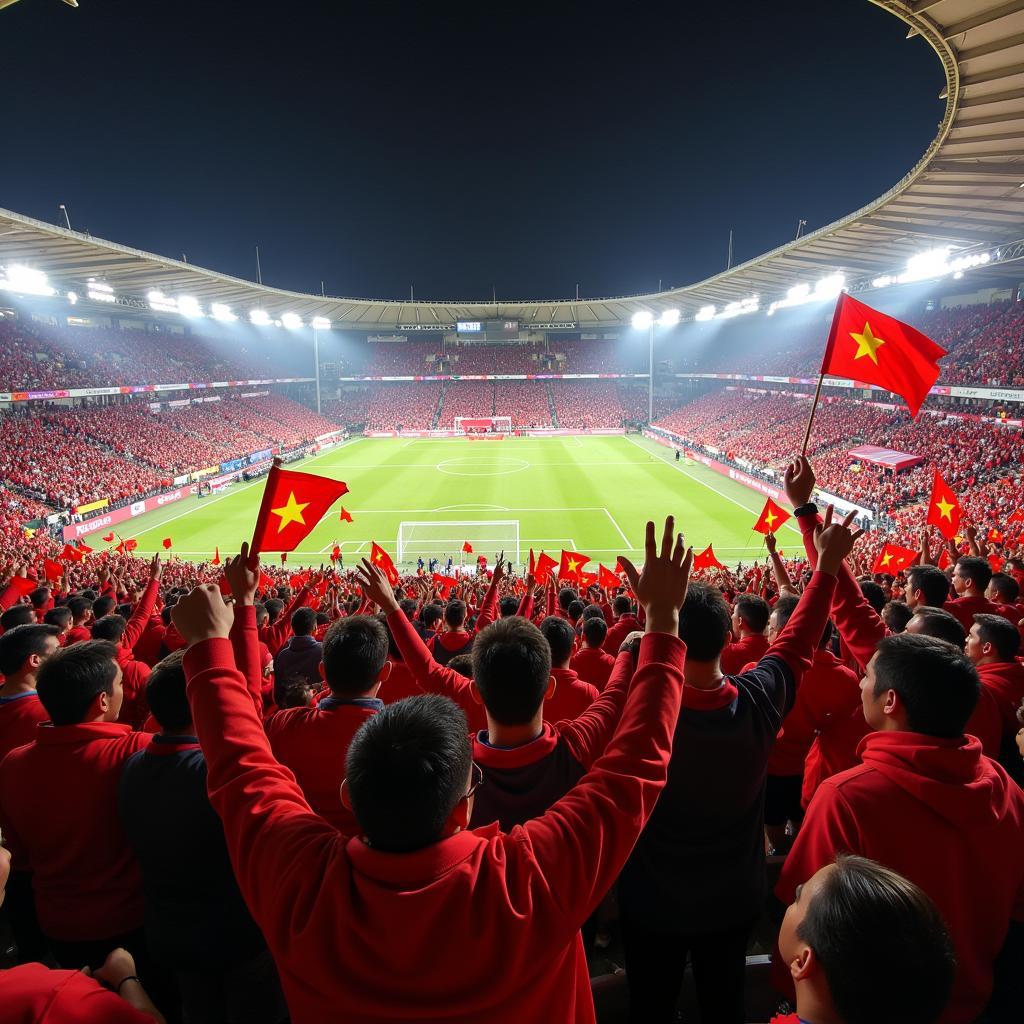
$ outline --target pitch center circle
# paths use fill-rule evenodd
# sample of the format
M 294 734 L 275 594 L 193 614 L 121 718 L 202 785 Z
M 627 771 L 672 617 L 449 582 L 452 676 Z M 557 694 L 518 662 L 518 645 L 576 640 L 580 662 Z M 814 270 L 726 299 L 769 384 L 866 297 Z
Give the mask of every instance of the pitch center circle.
M 497 460 L 490 458 L 463 457 L 445 460 L 437 464 L 436 468 L 441 472 L 449 475 L 464 476 L 488 476 L 509 475 L 523 471 L 530 467 L 530 463 L 525 460 L 508 457 L 502 457 Z

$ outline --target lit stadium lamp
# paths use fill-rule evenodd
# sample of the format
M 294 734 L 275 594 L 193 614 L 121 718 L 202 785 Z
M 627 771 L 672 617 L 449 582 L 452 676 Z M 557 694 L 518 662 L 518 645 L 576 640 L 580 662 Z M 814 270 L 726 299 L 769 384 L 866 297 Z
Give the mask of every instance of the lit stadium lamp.
M 94 301 L 112 303 L 116 301 L 113 289 L 109 284 L 90 278 L 87 283 L 87 294 L 89 299 Z
M 238 317 L 234 314 L 228 305 L 221 303 L 211 303 L 211 315 L 214 320 L 225 322 L 232 322 L 237 321 Z
M 281 315 L 281 323 L 283 327 L 292 330 L 301 328 L 303 323 L 301 317 L 294 313 L 289 312 Z
M 267 313 L 261 309 L 255 309 L 250 312 L 249 317 L 251 324 L 258 326 L 269 326 L 271 323 L 271 319 Z
M 640 311 L 633 314 L 631 321 L 633 329 L 638 330 L 647 330 L 654 324 L 654 318 L 652 313 L 648 311 Z
M 177 307 L 180 314 L 188 318 L 200 318 L 204 316 L 202 309 L 198 301 L 194 297 L 188 296 L 179 296 L 177 300 Z
M 49 285 L 47 276 L 44 272 L 18 264 L 11 264 L 6 267 L 6 272 L 0 272 L 0 289 L 24 294 L 46 296 L 51 296 L 55 294 L 55 289 Z
M 68 291 L 66 296 L 69 303 L 73 305 L 77 303 L 78 299 L 78 294 L 74 291 Z
M 885 288 L 892 284 L 893 280 L 892 275 L 882 275 L 874 279 L 871 282 L 873 288 Z
M 328 318 L 321 316 L 314 316 L 311 321 L 311 327 L 315 330 L 329 330 L 331 327 L 331 322 Z
M 668 328 L 676 326 L 680 320 L 680 310 L 673 308 L 664 311 L 658 319 L 658 323 L 661 327 Z
M 178 312 L 178 308 L 177 303 L 167 297 L 159 290 L 154 289 L 147 293 L 147 299 L 152 310 L 163 312 Z
M 700 308 L 695 315 L 695 321 L 709 321 L 713 319 L 716 313 L 716 307 L 713 305 L 707 305 Z
M 943 276 L 950 271 L 948 260 L 951 246 L 945 246 L 920 253 L 908 259 L 905 272 L 896 279 L 901 283 L 905 283 Z
M 806 284 L 799 284 L 787 290 L 786 305 L 792 305 L 798 304 L 804 301 L 810 296 L 811 292 L 810 286 Z
M 841 273 L 836 273 L 822 278 L 815 284 L 814 294 L 815 298 L 825 299 L 834 298 L 839 295 L 845 287 L 846 283 L 845 275 Z

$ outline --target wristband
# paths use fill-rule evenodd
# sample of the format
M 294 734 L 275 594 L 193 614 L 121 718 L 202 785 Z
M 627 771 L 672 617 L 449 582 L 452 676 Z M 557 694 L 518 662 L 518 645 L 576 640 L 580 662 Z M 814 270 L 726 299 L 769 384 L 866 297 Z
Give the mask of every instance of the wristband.
M 818 514 L 818 506 L 812 501 L 811 501 L 794 509 L 794 516 L 798 518 L 805 515 Z
M 139 977 L 134 975 L 130 975 L 123 978 L 117 985 L 114 991 L 119 995 L 122 986 L 129 981 L 133 981 L 141 985 L 141 981 Z

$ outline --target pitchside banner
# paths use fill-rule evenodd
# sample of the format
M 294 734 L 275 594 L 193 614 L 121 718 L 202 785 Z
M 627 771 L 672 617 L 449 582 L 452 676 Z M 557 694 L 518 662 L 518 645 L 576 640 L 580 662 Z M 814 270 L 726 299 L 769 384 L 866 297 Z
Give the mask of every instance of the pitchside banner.
M 71 524 L 63 528 L 63 540 L 67 542 L 80 538 L 129 520 L 145 513 L 178 501 L 189 496 L 191 492 L 189 488 L 184 487 L 127 505 L 83 522 Z

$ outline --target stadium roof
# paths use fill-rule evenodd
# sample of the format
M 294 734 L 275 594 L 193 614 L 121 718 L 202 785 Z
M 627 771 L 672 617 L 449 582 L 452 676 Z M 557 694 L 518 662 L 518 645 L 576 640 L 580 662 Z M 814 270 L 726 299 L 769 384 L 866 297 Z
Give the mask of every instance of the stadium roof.
M 944 68 L 946 108 L 935 137 L 915 167 L 883 196 L 840 220 L 702 282 L 654 294 L 594 299 L 480 302 L 374 300 L 318 296 L 273 288 L 65 229 L 0 209 L 0 263 L 23 262 L 46 272 L 55 286 L 83 290 L 88 277 L 105 280 L 119 296 L 144 297 L 152 289 L 195 297 L 202 305 L 220 301 L 242 314 L 259 307 L 276 319 L 286 312 L 329 318 L 335 326 L 371 329 L 440 329 L 459 320 L 519 319 L 522 326 L 577 325 L 581 327 L 623 324 L 637 311 L 677 308 L 688 318 L 707 305 L 719 307 L 759 294 L 762 305 L 785 296 L 788 289 L 840 272 L 851 283 L 901 271 L 910 256 L 945 245 L 968 250 L 1004 245 L 1024 239 L 1024 0 L 868 0 L 906 22 L 909 36 L 920 35 L 932 46 Z M 1024 244 L 1013 249 L 1012 260 L 1024 258 Z

